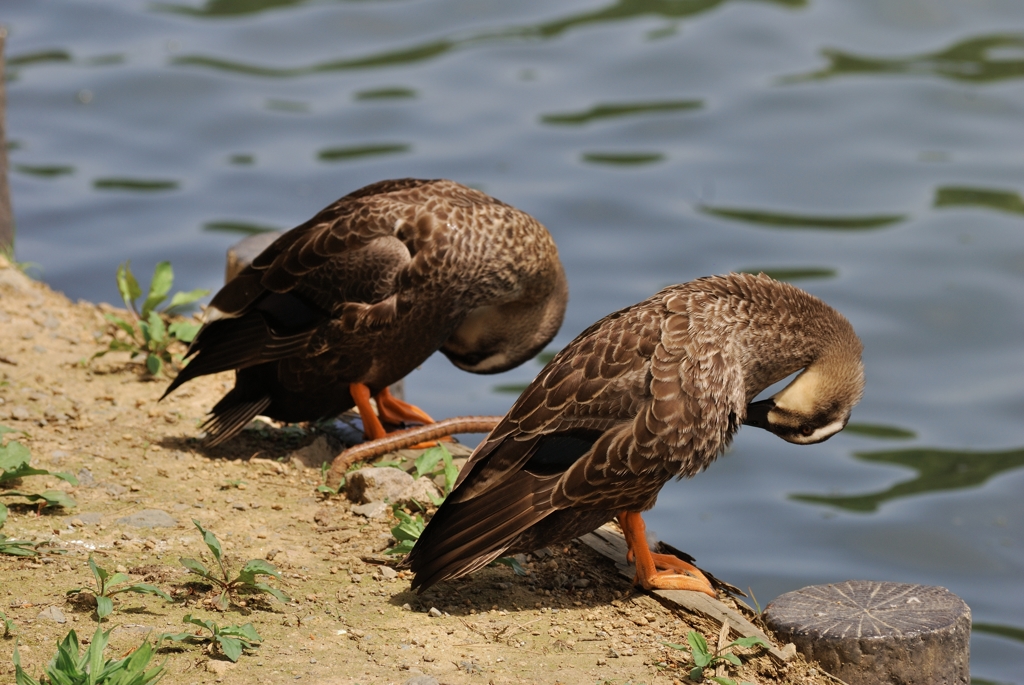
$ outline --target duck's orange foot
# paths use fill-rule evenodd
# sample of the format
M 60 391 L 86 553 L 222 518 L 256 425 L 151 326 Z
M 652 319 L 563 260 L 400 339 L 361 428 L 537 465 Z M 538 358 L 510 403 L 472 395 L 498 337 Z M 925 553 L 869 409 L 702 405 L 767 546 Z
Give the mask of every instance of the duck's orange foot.
M 639 512 L 621 512 L 618 517 L 628 546 L 627 561 L 636 560 L 636 571 L 634 582 L 649 590 L 656 589 L 688 590 L 702 592 L 712 597 L 718 597 L 711 584 L 701 571 L 694 566 L 672 555 L 656 554 L 651 553 L 646 541 L 646 528 Z
M 386 387 L 374 397 L 377 405 L 377 414 L 369 402 L 371 395 L 369 388 L 363 383 L 352 383 L 348 388 L 363 421 L 364 431 L 367 440 L 378 440 L 385 437 L 387 433 L 382 422 L 400 425 L 406 422 L 425 424 L 435 423 L 431 417 L 418 407 L 395 398 Z M 437 445 L 436 440 L 415 445 L 412 447 L 418 449 Z M 440 439 L 451 441 L 451 436 Z

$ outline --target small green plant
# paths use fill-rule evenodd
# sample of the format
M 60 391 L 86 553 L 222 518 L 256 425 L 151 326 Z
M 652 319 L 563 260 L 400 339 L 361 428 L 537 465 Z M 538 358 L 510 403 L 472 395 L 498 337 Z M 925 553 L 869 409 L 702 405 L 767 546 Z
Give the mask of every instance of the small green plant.
M 173 284 L 173 271 L 169 262 L 164 261 L 156 265 L 148 293 L 140 308 L 135 302 L 142 296 L 142 291 L 130 268 L 130 262 L 119 265 L 116 276 L 118 289 L 133 318 L 131 322 L 111 314 L 104 315 L 107 320 L 127 335 L 128 340 L 112 339 L 108 348 L 93 355 L 94 359 L 112 351 L 126 351 L 131 353 L 131 359 L 144 354 L 146 369 L 154 376 L 159 375 L 166 365 L 175 366 L 181 362 L 181 355 L 171 353 L 170 346 L 176 342 L 187 344 L 193 340 L 202 325 L 191 321 L 170 321 L 172 311 L 192 304 L 210 292 L 203 289 L 175 293 L 168 304 L 161 311 L 156 308 L 165 301 Z
M 34 549 L 37 543 L 26 540 L 16 540 L 0 533 L 0 554 L 5 554 L 15 556 L 37 556 L 39 553 Z
M 17 629 L 16 624 L 8 618 L 4 612 L 0 610 L 0 624 L 2 624 L 3 630 L 2 637 L 7 638 L 16 633 Z
M 424 530 L 426 524 L 421 514 L 410 515 L 403 510 L 399 504 L 394 504 L 392 508 L 394 516 L 398 519 L 399 523 L 390 530 L 392 534 L 399 543 L 385 552 L 389 555 L 408 554 L 412 549 Z
M 35 475 L 51 475 L 77 486 L 77 479 L 69 473 L 61 472 L 54 473 L 44 469 L 38 469 L 30 466 L 31 455 L 29 449 L 16 440 L 8 440 L 6 444 L 0 443 L 0 497 L 21 497 L 38 503 L 40 509 L 55 506 L 70 507 L 75 506 L 75 502 L 66 492 L 59 490 L 46 490 L 40 493 L 17 490 L 3 490 L 4 483 Z M 8 508 L 0 501 L 0 528 L 4 525 L 8 515 Z M 0 425 L 0 440 L 2 442 L 4 434 L 22 432 Z
M 240 626 L 234 625 L 219 627 L 213 622 L 193 617 L 190 613 L 183 617 L 183 623 L 195 625 L 210 631 L 211 635 L 204 635 L 202 631 L 162 634 L 158 639 L 158 644 L 164 640 L 182 641 L 194 644 L 207 644 L 210 651 L 215 645 L 229 659 L 233 662 L 237 662 L 244 650 L 253 650 L 263 641 L 251 623 Z
M 174 601 L 169 595 L 155 586 L 145 583 L 125 584 L 130 582 L 130 577 L 123 573 L 117 573 L 110 575 L 108 571 L 97 565 L 91 555 L 87 561 L 96 582 L 96 589 L 84 587 L 67 591 L 65 595 L 70 596 L 86 593 L 92 594 L 96 601 L 96 612 L 100 622 L 113 611 L 113 604 L 112 599 L 115 595 L 128 592 L 157 595 L 168 601 Z
M 330 468 L 331 464 L 325 461 L 321 463 L 320 471 L 321 483 L 316 487 L 317 492 L 324 494 L 328 497 L 338 494 L 344 486 L 347 478 L 343 476 L 337 487 L 333 488 L 327 485 L 327 474 Z
M 725 650 L 736 646 L 748 648 L 758 645 L 766 647 L 770 647 L 762 638 L 755 636 L 739 638 L 726 645 L 720 650 L 710 651 L 706 640 L 702 634 L 692 630 L 687 633 L 687 639 L 694 665 L 689 674 L 690 681 L 703 682 L 704 678 L 704 668 L 714 668 L 721 663 L 728 663 L 739 668 L 742 664 L 738 656 Z M 718 676 L 713 676 L 709 679 L 721 685 L 738 685 L 734 679 Z M 686 646 L 665 642 L 666 646 L 674 649 L 685 650 Z M 739 685 L 749 685 L 747 682 Z
M 52 685 L 148 685 L 160 679 L 164 672 L 163 664 L 150 668 L 150 663 L 156 651 L 146 640 L 127 657 L 122 659 L 106 660 L 103 655 L 113 629 L 107 631 L 97 628 L 86 651 L 81 653 L 78 639 L 74 629 L 58 644 L 57 652 L 51 659 L 45 671 L 46 682 Z M 16 685 L 40 685 L 39 681 L 33 678 L 22 669 L 19 654 L 15 646 L 13 657 Z
M 444 478 L 443 497 L 433 501 L 434 506 L 439 506 L 451 491 L 455 484 L 458 474 L 458 469 L 454 464 L 452 456 L 442 443 L 425 451 L 414 461 L 415 473 L 416 478 L 426 476 L 432 479 L 437 476 L 443 474 Z
M 283 592 L 257 579 L 261 575 L 271 576 L 280 579 L 280 574 L 270 562 L 258 559 L 248 560 L 235 578 L 231 579 L 223 563 L 223 552 L 221 544 L 213 533 L 203 528 L 198 520 L 191 520 L 201 533 L 205 543 L 215 558 L 220 571 L 220 577 L 212 572 L 202 562 L 189 558 L 180 558 L 180 562 L 191 572 L 201 577 L 222 590 L 214 606 L 221 611 L 225 611 L 229 608 L 232 595 L 236 593 L 247 593 L 251 594 L 266 593 L 283 602 L 287 602 L 291 599 Z

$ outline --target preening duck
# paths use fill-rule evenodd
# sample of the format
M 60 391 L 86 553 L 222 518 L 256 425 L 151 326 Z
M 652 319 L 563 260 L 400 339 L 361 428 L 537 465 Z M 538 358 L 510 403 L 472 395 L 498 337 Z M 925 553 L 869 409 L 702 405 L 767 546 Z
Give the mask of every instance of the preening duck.
M 240 431 L 257 413 L 288 422 L 324 419 L 357 405 L 369 438 L 381 438 L 385 431 L 368 401 L 373 396 L 384 422 L 430 422 L 428 414 L 391 396 L 387 389 L 440 349 L 458 368 L 477 373 L 498 373 L 534 357 L 558 332 L 569 292 L 554 240 L 536 219 L 483 193 L 448 180 L 399 179 L 378 182 L 343 197 L 274 242 L 212 299 L 204 325 L 187 353 L 191 359 L 163 396 L 194 377 L 236 369 L 236 386 L 215 405 L 206 424 L 209 445 L 217 445 Z
M 741 424 L 756 425 L 798 445 L 821 442 L 844 428 L 863 391 L 862 345 L 848 321 L 825 303 L 797 288 L 762 275 L 729 274 L 668 287 L 651 298 L 601 319 L 564 348 L 539 374 L 463 467 L 455 488 L 430 521 L 406 562 L 415 573 L 413 588 L 424 589 L 440 581 L 461 577 L 504 555 L 530 551 L 579 537 L 617 516 L 637 565 L 637 581 L 646 588 L 699 590 L 714 595 L 709 583 L 695 567 L 671 556 L 650 554 L 640 513 L 653 507 L 661 487 L 672 478 L 691 477 L 708 466 L 728 445 Z M 762 390 L 802 369 L 792 382 L 768 400 L 751 403 Z

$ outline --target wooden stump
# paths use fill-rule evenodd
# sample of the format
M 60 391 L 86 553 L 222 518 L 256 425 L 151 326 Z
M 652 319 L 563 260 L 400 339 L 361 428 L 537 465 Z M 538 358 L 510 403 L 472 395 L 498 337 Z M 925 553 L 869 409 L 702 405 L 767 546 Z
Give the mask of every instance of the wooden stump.
M 782 642 L 793 642 L 801 653 L 818 662 L 826 671 L 852 685 L 871 685 L 889 683 L 904 685 L 967 685 L 970 681 L 969 667 L 970 609 L 959 597 L 941 587 L 873 581 L 848 581 L 843 583 L 807 587 L 778 597 L 765 608 L 765 620 Z

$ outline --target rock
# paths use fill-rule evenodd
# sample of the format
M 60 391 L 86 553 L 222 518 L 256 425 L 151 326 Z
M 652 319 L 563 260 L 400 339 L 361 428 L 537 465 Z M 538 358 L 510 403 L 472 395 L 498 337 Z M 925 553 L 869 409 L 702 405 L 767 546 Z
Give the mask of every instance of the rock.
M 37 616 L 37 620 L 45 620 L 52 621 L 59 624 L 65 624 L 67 621 L 66 617 L 60 608 L 54 606 L 50 606 L 41 611 Z
M 435 607 L 431 607 L 428 612 L 428 615 L 433 618 L 437 618 L 442 616 L 442 612 Z
M 404 505 L 410 504 L 411 499 L 423 504 L 430 503 L 442 497 L 442 490 L 429 478 L 422 477 L 415 479 L 408 490 L 399 501 Z
M 102 522 L 103 514 L 96 512 L 80 512 L 74 516 L 68 517 L 64 519 L 67 524 L 77 527 L 81 527 L 85 525 L 96 525 Z
M 87 468 L 81 468 L 76 475 L 81 487 L 95 487 L 95 481 L 91 471 Z
M 370 502 L 399 502 L 411 489 L 414 480 L 412 476 L 404 471 L 394 468 L 380 468 L 371 467 L 358 470 L 348 475 L 345 488 L 347 497 L 352 501 L 363 504 Z
M 439 685 L 439 681 L 434 677 L 426 675 L 417 675 L 407 680 L 405 685 Z
M 969 663 L 970 609 L 959 597 L 941 587 L 874 581 L 849 581 L 842 583 L 808 587 L 779 596 L 765 608 L 766 623 L 782 641 L 794 643 L 798 651 L 819 663 L 826 671 L 852 685 L 899 683 L 903 685 L 965 685 L 970 682 Z
M 165 511 L 157 509 L 146 509 L 130 515 L 117 519 L 117 524 L 127 526 L 141 528 L 172 527 L 176 527 L 179 523 Z
M 289 456 L 289 460 L 292 464 L 303 467 L 319 469 L 323 463 L 331 463 L 339 450 L 332 446 L 327 436 L 319 435 L 313 443 L 292 452 Z
M 367 518 L 378 518 L 384 516 L 389 508 L 384 502 L 368 502 L 370 503 L 359 505 L 354 505 L 351 510 L 354 514 L 363 516 Z
M 392 568 L 388 566 L 381 566 L 379 570 L 381 577 L 385 580 L 393 580 L 397 577 L 398 573 Z

